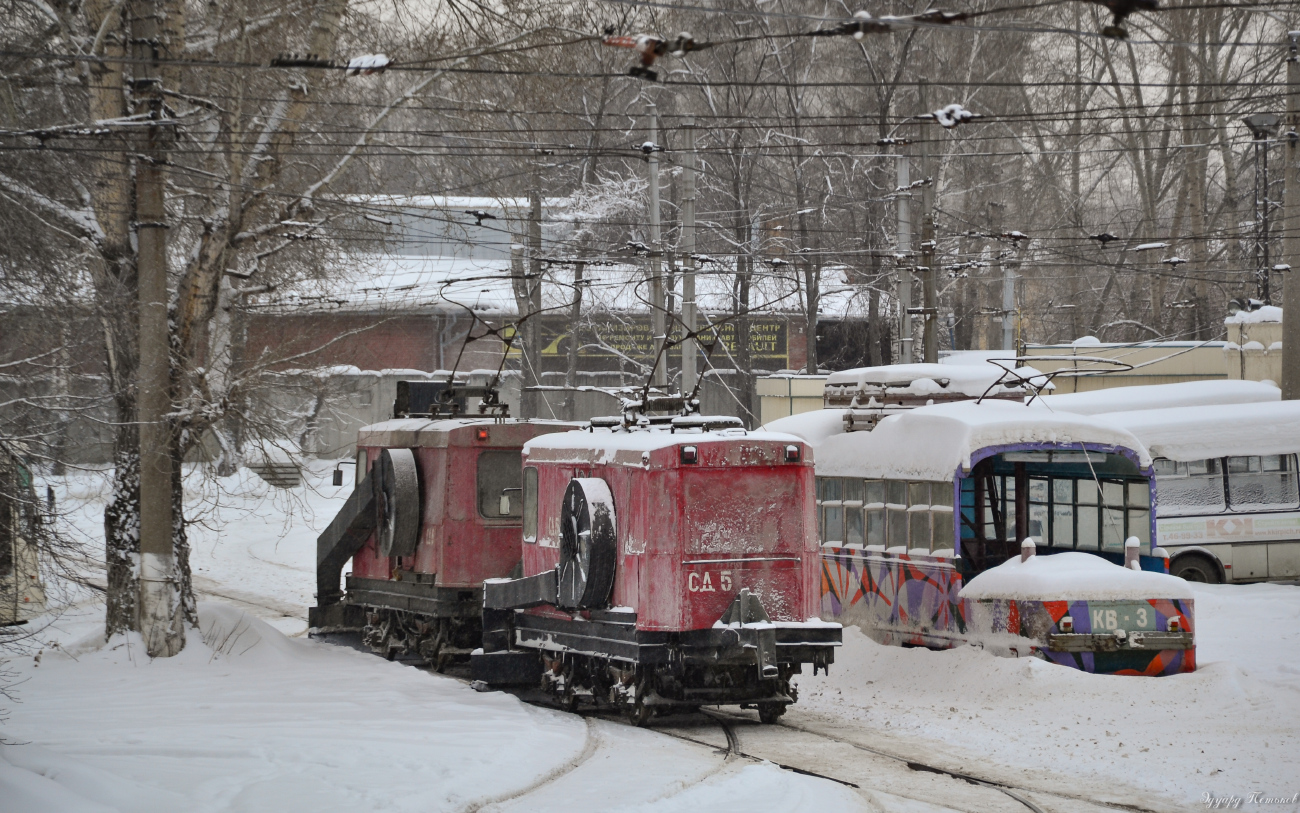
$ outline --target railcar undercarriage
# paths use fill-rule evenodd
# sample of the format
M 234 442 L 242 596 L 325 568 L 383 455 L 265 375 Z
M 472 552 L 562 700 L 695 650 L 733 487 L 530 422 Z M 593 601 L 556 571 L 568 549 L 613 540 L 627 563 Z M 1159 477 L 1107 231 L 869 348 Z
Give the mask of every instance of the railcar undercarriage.
M 359 608 L 365 625 L 361 627 L 362 642 L 372 650 L 391 660 L 400 657 L 415 657 L 441 672 L 454 659 L 466 656 L 479 645 L 482 630 L 481 615 L 482 589 L 461 589 L 431 584 L 433 577 L 413 574 L 415 581 L 399 581 L 347 577 L 345 605 Z
M 484 621 L 484 651 L 471 657 L 472 676 L 488 686 L 537 684 L 554 695 L 561 707 L 572 709 L 583 703 L 614 706 L 636 725 L 646 724 L 654 715 L 693 710 L 709 705 L 734 705 L 758 709 L 762 722 L 775 722 L 798 697 L 790 678 L 801 673 L 803 664 L 811 664 L 815 672 L 828 669 L 842 638 L 839 625 L 771 622 L 749 590 L 743 590 L 716 627 L 674 633 L 637 630 L 635 613 L 629 611 L 593 610 L 570 619 L 532 614 L 516 609 L 491 609 L 500 592 L 489 582 Z

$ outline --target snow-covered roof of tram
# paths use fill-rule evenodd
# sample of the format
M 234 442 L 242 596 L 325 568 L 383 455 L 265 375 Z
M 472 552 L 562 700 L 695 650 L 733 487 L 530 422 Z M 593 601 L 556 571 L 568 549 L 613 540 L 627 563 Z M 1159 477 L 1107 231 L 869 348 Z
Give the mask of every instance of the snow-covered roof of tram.
M 1126 448 L 1136 453 L 1143 467 L 1151 463 L 1150 454 L 1134 434 L 1116 424 L 1082 415 L 1055 413 L 1004 400 L 988 400 L 947 403 L 921 407 L 882 419 L 872 431 L 842 432 L 843 410 L 828 409 L 796 415 L 766 424 L 764 430 L 786 433 L 802 438 L 812 446 L 818 475 L 939 481 L 950 481 L 959 467 L 969 471 L 974 453 L 989 447 L 1044 443 L 1075 445 L 1082 443 Z
M 976 398 L 983 395 L 1003 377 L 1011 379 L 1006 370 L 1014 362 L 1004 361 L 1005 367 L 990 363 L 982 364 L 940 364 L 922 363 L 889 365 L 851 369 L 830 374 L 826 381 L 826 388 L 856 391 L 867 387 L 888 389 L 891 394 L 920 396 L 961 394 Z M 1024 387 L 1012 379 L 989 394 L 1014 390 L 1023 391 Z M 1030 367 L 1021 367 L 1014 370 L 1015 376 L 1042 376 L 1040 372 Z M 1038 384 L 1042 379 L 1033 381 Z
M 607 429 L 583 430 L 542 435 L 526 442 L 523 453 L 531 455 L 537 452 L 587 452 L 582 462 L 599 463 L 612 463 L 617 452 L 651 452 L 670 447 L 720 441 L 735 441 L 787 443 L 798 443 L 804 439 L 794 435 L 761 430 L 748 432 L 738 428 L 703 432 L 683 431 L 671 432 L 666 429 L 654 428 L 629 431 L 612 431 Z M 548 460 L 555 459 L 553 455 L 547 455 Z
M 1221 457 L 1300 453 L 1300 401 L 1277 401 L 1272 402 L 1186 407 L 1167 409 L 1122 412 L 1100 415 L 1096 418 L 1131 432 L 1156 456 L 1181 461 Z
M 1035 399 L 1031 405 L 1056 411 L 1088 415 L 1126 411 L 1150 410 L 1180 407 L 1236 404 L 1280 401 L 1280 389 L 1270 382 L 1220 379 L 1201 381 L 1122 387 L 1086 392 L 1046 395 Z

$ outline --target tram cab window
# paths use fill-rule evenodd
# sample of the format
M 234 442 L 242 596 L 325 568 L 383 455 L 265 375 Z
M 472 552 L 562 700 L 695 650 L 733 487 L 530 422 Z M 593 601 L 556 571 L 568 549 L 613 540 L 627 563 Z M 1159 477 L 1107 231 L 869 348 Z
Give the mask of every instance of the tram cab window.
M 480 453 L 477 462 L 477 500 L 480 516 L 491 519 L 522 518 L 522 487 L 521 478 L 522 456 L 520 450 L 490 450 Z
M 1233 509 L 1260 510 L 1271 510 L 1295 508 L 1300 501 L 1297 492 L 1295 455 L 1267 455 L 1260 456 L 1228 457 L 1227 462 L 1229 503 Z
M 1003 514 L 1007 542 L 1018 542 L 1027 536 L 1034 538 L 1038 545 L 1054 548 L 1093 551 L 1122 552 L 1125 539 L 1133 535 L 1143 542 L 1150 542 L 1150 490 L 1148 481 L 1115 472 L 1107 472 L 1098 477 L 1077 475 L 1061 476 L 1033 474 L 1027 478 L 1028 527 L 1023 533 L 1015 527 L 1016 505 L 1014 475 L 997 473 L 992 479 L 995 492 L 984 516 L 984 539 L 997 539 L 992 508 L 994 504 Z M 963 526 L 963 538 L 974 540 L 973 480 L 963 480 L 964 506 L 971 524 Z
M 523 469 L 523 535 L 525 542 L 535 543 L 537 539 L 538 517 L 538 471 L 536 467 L 530 466 Z

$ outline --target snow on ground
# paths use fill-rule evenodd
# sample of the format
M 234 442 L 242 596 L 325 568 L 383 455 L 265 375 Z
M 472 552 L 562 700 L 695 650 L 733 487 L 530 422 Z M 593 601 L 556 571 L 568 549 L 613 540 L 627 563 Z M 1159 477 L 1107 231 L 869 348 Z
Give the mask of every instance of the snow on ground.
M 196 585 L 202 593 L 226 597 L 200 603 L 201 629 L 176 658 L 149 661 L 137 636 L 102 643 L 103 605 L 93 600 L 40 620 L 28 653 L 0 663 L 0 685 L 10 685 L 17 702 L 0 701 L 0 813 L 149 813 L 153 811 L 473 811 L 482 810 L 651 811 L 861 810 L 863 800 L 840 785 L 741 759 L 726 759 L 712 750 L 648 732 L 529 706 L 504 693 L 476 693 L 459 681 L 302 637 L 314 586 L 315 538 L 352 488 L 330 486 L 327 464 L 314 464 L 305 488 L 277 492 L 246 472 L 221 482 L 218 490 L 192 470 L 186 484 Z M 84 539 L 95 540 L 107 492 L 98 475 L 82 474 L 54 482 L 59 509 Z
M 17 703 L 0 702 L 0 808 L 1 813 L 40 811 L 476 810 L 534 809 L 741 810 L 854 810 L 862 803 L 840 786 L 739 760 L 648 732 L 529 707 L 502 693 L 476 694 L 459 682 L 302 637 L 314 587 L 315 538 L 352 488 L 329 486 L 330 464 L 317 463 L 301 489 L 276 491 L 246 472 L 215 487 L 192 471 L 187 483 L 196 584 L 208 598 L 202 612 L 207 643 L 195 637 L 179 658 L 150 662 L 124 640 L 99 649 L 74 644 L 102 626 L 102 605 L 90 604 L 66 612 L 34 637 L 44 649 L 37 667 L 33 652 L 0 665 L 15 674 Z M 1099 789 L 1121 782 L 1184 803 L 1259 790 L 1279 795 L 1300 791 L 1294 768 L 1300 737 L 1300 587 L 1292 585 L 1195 586 L 1199 671 L 1163 678 L 1095 676 L 1037 661 L 999 658 L 970 648 L 942 652 L 879 646 L 851 628 L 829 677 L 801 677 L 800 710 L 848 724 L 937 764 L 979 772 L 994 764 L 1085 780 Z M 105 489 L 97 475 L 81 474 L 53 482 L 60 510 L 87 540 L 99 540 Z M 255 614 L 291 638 L 282 637 L 250 617 Z
M 939 652 L 878 645 L 855 628 L 845 629 L 845 643 L 828 677 L 801 678 L 800 709 L 891 734 L 891 739 L 920 738 L 919 752 L 946 757 L 951 767 L 971 767 L 977 758 L 1038 772 L 1094 779 L 1098 788 L 1115 779 L 1187 803 L 1202 802 L 1205 794 L 1244 796 L 1253 790 L 1289 797 L 1300 790 L 1297 751 L 1300 746 L 1300 586 L 1264 584 L 1256 585 L 1194 585 L 1199 667 L 1195 673 L 1155 678 L 1092 675 L 1037 660 L 1001 658 L 969 647 Z
M 486 806 L 507 811 L 517 795 L 538 787 L 517 806 L 571 811 L 708 809 L 750 811 L 775 803 L 783 810 L 861 810 L 857 797 L 841 786 L 742 760 L 726 761 L 711 751 L 647 732 L 528 706 L 504 693 L 476 693 L 458 681 L 326 643 L 288 638 L 261 621 L 218 601 L 200 604 L 201 634 L 192 633 L 181 655 L 149 661 L 138 638 L 120 637 L 103 646 L 97 617 L 62 625 L 88 627 L 84 639 L 9 665 L 22 682 L 0 745 L 0 810 L 10 813 L 105 811 L 474 811 Z

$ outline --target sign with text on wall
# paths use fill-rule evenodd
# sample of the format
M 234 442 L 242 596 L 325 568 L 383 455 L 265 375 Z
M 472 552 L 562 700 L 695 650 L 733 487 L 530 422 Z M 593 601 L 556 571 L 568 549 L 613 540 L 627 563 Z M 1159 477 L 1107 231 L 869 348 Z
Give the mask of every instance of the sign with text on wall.
M 584 370 L 618 370 L 628 359 L 646 365 L 654 358 L 655 347 L 648 315 L 625 316 L 599 315 L 584 319 L 577 332 L 579 365 Z M 756 368 L 776 370 L 788 368 L 788 321 L 780 317 L 750 317 L 749 342 L 752 362 Z M 563 317 L 548 316 L 541 319 L 542 366 L 544 371 L 562 371 L 566 368 L 569 349 L 574 333 L 570 321 Z M 715 341 L 720 342 L 709 358 L 713 367 L 735 367 L 738 331 L 734 320 L 718 325 L 700 336 L 702 355 L 705 346 Z M 681 351 L 679 345 L 668 352 L 670 366 L 680 365 Z M 517 348 L 510 352 L 517 355 Z

